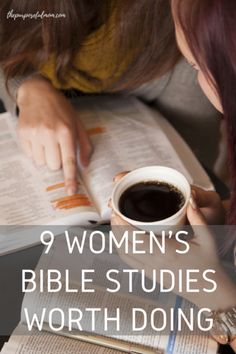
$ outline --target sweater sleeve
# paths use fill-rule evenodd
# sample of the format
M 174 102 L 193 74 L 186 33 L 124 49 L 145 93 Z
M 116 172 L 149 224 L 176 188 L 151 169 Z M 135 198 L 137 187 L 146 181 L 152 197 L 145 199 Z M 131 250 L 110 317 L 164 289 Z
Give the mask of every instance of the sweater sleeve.
M 9 81 L 8 85 L 9 93 L 6 87 L 5 80 L 5 76 L 2 69 L 0 67 L 0 98 L 2 101 L 6 110 L 15 116 L 16 114 L 17 103 L 16 102 L 18 89 L 23 81 L 24 81 L 28 78 L 22 77 L 17 77 Z

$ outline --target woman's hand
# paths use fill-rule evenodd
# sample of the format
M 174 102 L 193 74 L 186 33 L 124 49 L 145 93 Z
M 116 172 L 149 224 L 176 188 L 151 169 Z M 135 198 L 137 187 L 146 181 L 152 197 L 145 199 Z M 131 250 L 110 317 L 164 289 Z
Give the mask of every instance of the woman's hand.
M 207 191 L 203 189 L 193 185 L 192 187 L 191 185 L 192 194 L 193 194 L 197 204 L 201 211 L 204 217 L 207 224 L 210 225 L 220 225 L 225 224 L 226 212 L 226 208 L 228 205 L 223 203 L 218 193 L 217 193 L 213 191 Z M 118 181 L 120 179 L 128 173 L 128 171 L 125 171 L 118 174 L 114 177 L 114 182 Z
M 88 137 L 86 131 L 78 117 L 77 113 L 64 95 L 52 86 L 50 82 L 40 77 L 34 77 L 24 82 L 18 90 L 17 101 L 19 109 L 19 119 L 18 130 L 20 142 L 24 151 L 28 157 L 33 158 L 36 164 L 40 166 L 45 164 L 52 170 L 56 170 L 62 167 L 64 174 L 66 191 L 70 195 L 74 194 L 77 189 L 77 144 L 79 145 L 80 157 L 83 166 L 87 166 L 92 151 L 92 147 Z
M 148 234 L 139 236 L 142 242 L 142 249 L 146 254 L 127 254 L 120 248 L 118 252 L 122 260 L 131 267 L 137 269 L 144 269 L 147 276 L 152 279 L 153 269 L 157 269 L 157 275 L 161 269 L 170 269 L 178 280 L 178 270 L 181 269 L 183 270 L 196 269 L 200 271 L 193 277 L 197 279 L 195 287 L 200 289 L 200 293 L 189 292 L 185 291 L 180 293 L 176 287 L 173 291 L 194 303 L 199 307 L 207 307 L 218 310 L 226 308 L 235 305 L 235 287 L 225 273 L 219 261 L 213 235 L 206 223 L 205 218 L 197 205 L 197 200 L 199 200 L 198 194 L 195 189 L 196 200 L 192 197 L 187 210 L 187 217 L 194 231 L 195 235 L 192 239 L 188 241 L 190 247 L 188 253 L 184 254 L 177 254 L 175 249 L 179 249 L 179 245 L 175 239 L 170 239 L 166 240 L 166 251 L 164 255 L 157 251 L 150 255 L 149 249 Z M 112 229 L 119 242 L 125 230 L 128 230 L 130 236 L 135 229 L 118 216 L 113 213 L 111 219 Z M 204 271 L 210 269 L 216 272 L 210 277 L 217 285 L 217 289 L 213 292 L 209 293 L 203 291 L 204 287 L 209 287 L 209 283 L 206 282 L 202 275 Z M 165 287 L 171 286 L 167 281 Z M 132 242 L 132 237 L 129 241 Z
M 201 211 L 205 218 L 207 224 L 212 225 L 221 225 L 225 223 L 226 212 L 223 204 L 220 197 L 217 192 L 211 191 L 207 191 L 195 186 L 192 186 L 192 192 L 196 200 L 196 202 Z

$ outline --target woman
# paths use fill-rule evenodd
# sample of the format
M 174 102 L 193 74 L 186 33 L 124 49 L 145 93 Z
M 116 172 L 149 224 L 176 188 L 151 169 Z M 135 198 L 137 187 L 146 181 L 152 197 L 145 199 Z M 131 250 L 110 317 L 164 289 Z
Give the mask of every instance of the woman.
M 226 222 L 231 225 L 236 225 L 236 99 L 236 39 L 235 35 L 236 27 L 236 2 L 232 0 L 227 1 L 221 0 L 172 0 L 172 8 L 175 24 L 177 42 L 182 53 L 190 64 L 197 70 L 199 83 L 204 93 L 219 111 L 223 113 L 226 124 L 228 137 L 228 151 L 231 173 L 231 202 L 227 206 L 227 217 Z M 133 267 L 145 268 L 148 274 L 155 264 L 156 269 L 164 268 L 170 269 L 172 264 L 174 270 L 184 267 L 188 269 L 194 268 L 209 269 L 215 269 L 218 287 L 215 294 L 199 294 L 198 296 L 186 293 L 185 297 L 200 307 L 208 307 L 216 312 L 216 323 L 225 326 L 222 316 L 236 306 L 236 287 L 220 265 L 212 234 L 206 224 L 209 219 L 209 215 L 213 216 L 214 223 L 218 224 L 220 216 L 224 216 L 222 203 L 214 192 L 205 192 L 193 187 L 193 194 L 187 212 L 188 219 L 195 231 L 195 237 L 191 244 L 191 251 L 188 257 L 176 257 L 175 250 L 175 243 L 168 242 L 168 251 L 164 258 L 156 255 L 141 256 L 121 254 L 122 258 Z M 233 327 L 230 331 L 230 338 L 226 339 L 224 330 L 220 326 L 225 343 L 229 341 L 236 353 L 236 316 L 234 315 Z M 235 231 L 224 246 L 230 253 L 235 252 Z M 113 214 L 112 222 L 113 226 L 125 224 L 122 220 Z M 212 206 L 204 217 L 206 203 Z M 205 229 L 193 225 L 205 225 Z M 223 339 L 218 337 L 219 343 Z M 173 258 L 175 261 L 173 266 Z
M 189 86 L 194 82 L 192 73 L 188 73 L 184 83 L 182 77 L 182 66 L 186 76 L 186 69 L 184 64 L 162 77 L 174 66 L 180 57 L 174 38 L 174 27 L 171 15 L 170 4 L 165 0 L 118 0 L 89 1 L 85 0 L 36 0 L 30 1 L 2 0 L 0 4 L 1 21 L 0 62 L 10 88 L 16 76 L 19 80 L 16 89 L 17 103 L 19 110 L 19 137 L 25 153 L 40 165 L 45 163 L 52 169 L 58 169 L 62 164 L 64 171 L 67 193 L 74 194 L 76 187 L 76 143 L 79 142 L 81 153 L 81 159 L 84 165 L 88 164 L 91 147 L 89 140 L 81 124 L 77 119 L 75 111 L 71 104 L 59 90 L 73 89 L 83 93 L 95 93 L 131 90 L 155 78 L 163 78 L 151 90 L 144 88 L 146 98 L 155 99 L 150 91 L 160 92 L 158 103 L 164 114 L 170 110 L 170 116 L 174 116 L 174 121 L 181 120 L 181 116 L 190 116 L 193 111 L 194 100 L 201 100 L 202 112 L 196 107 L 194 115 L 196 122 L 202 115 L 216 118 L 215 114 L 200 95 L 194 84 L 192 90 Z M 61 17 L 24 18 L 13 16 L 19 14 L 43 14 L 61 15 Z M 191 90 L 193 99 L 186 105 L 186 98 Z M 177 95 L 170 90 L 165 90 L 172 87 Z M 179 108 L 179 118 L 177 112 L 177 104 Z M 185 89 L 186 82 L 191 81 Z M 187 105 L 192 108 L 185 110 Z M 179 81 L 181 75 L 182 87 Z M 183 95 L 178 94 L 182 89 Z

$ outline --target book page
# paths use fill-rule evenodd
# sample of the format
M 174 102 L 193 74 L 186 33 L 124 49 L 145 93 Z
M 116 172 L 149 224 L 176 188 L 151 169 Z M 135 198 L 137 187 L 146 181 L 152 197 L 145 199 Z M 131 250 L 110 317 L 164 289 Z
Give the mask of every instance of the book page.
M 16 131 L 16 126 L 9 114 L 5 113 L 0 115 L 0 157 L 1 161 L 0 174 L 0 211 L 1 209 L 0 222 L 3 225 L 35 225 L 56 224 L 89 224 L 88 220 L 99 220 L 99 216 L 82 182 L 78 176 L 78 191 L 76 195 L 72 197 L 67 196 L 64 189 L 63 176 L 62 171 L 51 172 L 45 167 L 37 168 L 28 158 L 24 156 L 19 147 L 17 142 Z
M 195 182 L 195 178 L 198 177 L 197 170 L 202 176 L 204 183 L 207 179 L 208 185 L 211 185 L 210 181 L 199 164 L 192 174 L 186 167 L 184 163 L 184 155 L 180 158 L 174 147 L 171 143 L 163 128 L 166 124 L 160 123 L 165 120 L 156 111 L 156 119 L 154 119 L 154 112 L 136 99 L 130 97 L 128 98 L 111 98 L 101 100 L 85 101 L 84 106 L 80 102 L 79 109 L 79 114 L 86 127 L 94 146 L 94 153 L 89 167 L 86 171 L 82 171 L 82 175 L 88 189 L 100 212 L 103 219 L 109 219 L 110 211 L 107 207 L 107 203 L 111 194 L 113 184 L 112 180 L 115 175 L 122 171 L 129 171 L 141 167 L 152 165 L 162 165 L 174 168 L 183 173 L 191 184 Z M 197 160 L 188 148 L 188 150 L 192 160 Z M 88 110 L 85 105 L 91 102 Z
M 26 329 L 23 325 L 19 325 L 15 330 L 8 343 L 5 344 L 1 352 L 3 354 L 40 354 L 44 353 L 51 354 L 73 354 L 77 353 L 90 354 L 120 354 L 121 352 L 116 350 L 103 347 L 62 336 L 53 334 L 45 331 L 40 332 L 36 330 L 32 330 L 31 334 L 26 335 Z
M 60 292 L 60 294 L 55 294 L 41 293 L 37 292 L 31 295 L 29 293 L 23 302 L 22 309 L 21 321 L 26 324 L 27 322 L 25 315 L 24 308 L 27 308 L 27 312 L 31 317 L 35 312 L 40 319 L 43 307 L 47 309 L 44 319 L 47 329 L 51 310 L 58 308 L 64 313 L 64 327 L 61 332 L 69 328 L 69 315 L 68 308 L 75 308 L 81 310 L 83 313 L 83 317 L 81 321 L 81 325 L 84 332 L 94 333 L 91 329 L 92 325 L 91 318 L 91 313 L 86 311 L 85 309 L 95 308 L 93 307 L 104 309 L 106 307 L 109 314 L 114 314 L 114 308 L 120 308 L 122 315 L 120 321 L 120 326 L 122 333 L 127 333 L 127 335 L 114 335 L 116 326 L 111 324 L 108 331 L 104 331 L 103 319 L 104 314 L 102 310 L 97 315 L 96 320 L 95 333 L 101 336 L 107 335 L 106 336 L 123 340 L 128 342 L 146 346 L 154 349 L 157 348 L 166 348 L 168 341 L 168 336 L 160 334 L 150 336 L 150 329 L 148 326 L 142 333 L 142 335 L 132 334 L 130 325 L 131 311 L 132 307 L 143 308 L 148 314 L 157 304 L 157 302 L 147 302 L 145 303 L 137 297 L 124 295 L 110 294 L 96 286 L 96 290 L 94 294 L 78 293 L 70 293 Z M 53 321 L 53 325 L 57 327 L 61 326 L 61 317 L 55 314 Z M 79 336 L 80 332 L 75 324 L 72 324 L 72 333 L 75 337 Z M 75 288 L 79 285 L 70 281 L 71 287 Z M 65 287 L 65 282 L 63 279 L 63 287 Z M 173 297 L 168 299 L 173 302 Z M 172 304 L 168 302 L 169 307 Z
M 156 113 L 157 119 L 153 119 L 154 112 L 134 98 L 98 98 L 79 99 L 79 114 L 83 121 L 94 146 L 94 151 L 89 168 L 85 170 L 81 169 L 83 177 L 89 190 L 89 196 L 78 175 L 78 194 L 70 198 L 65 195 L 62 170 L 53 172 L 44 167 L 39 168 L 26 158 L 18 147 L 15 128 L 16 124 L 8 113 L 0 114 L 0 153 L 1 163 L 0 176 L 1 180 L 0 191 L 1 198 L 0 205 L 1 214 L 0 218 L 1 224 L 46 224 L 51 223 L 68 224 L 88 224 L 88 220 L 98 220 L 97 207 L 104 221 L 109 219 L 110 211 L 106 206 L 112 189 L 112 180 L 115 174 L 125 170 L 131 170 L 138 167 L 161 164 L 175 168 L 185 174 L 189 181 L 195 183 L 199 173 L 205 181 L 209 181 L 199 165 L 192 173 L 187 169 L 183 157 L 178 155 L 167 136 L 173 137 L 173 132 L 167 129 L 167 125 L 164 119 Z M 192 156 L 191 170 L 193 169 L 195 158 L 189 152 L 188 162 Z M 168 130 L 168 134 L 164 133 L 164 129 Z M 85 212 L 91 214 L 85 216 Z M 178 145 L 175 139 L 174 144 Z
M 113 185 L 112 179 L 119 172 L 149 165 L 164 165 L 173 167 L 184 173 L 190 182 L 208 189 L 212 187 L 211 182 L 190 150 L 178 135 L 158 113 L 154 112 L 134 98 L 89 97 L 79 99 L 79 115 L 83 120 L 94 147 L 94 152 L 88 169 L 80 168 L 82 179 L 78 176 L 78 191 L 75 196 L 69 197 L 65 194 L 62 171 L 51 172 L 45 167 L 38 168 L 24 156 L 17 144 L 15 125 L 12 121 L 12 117 L 7 113 L 0 115 L 0 156 L 1 160 L 0 175 L 0 198 L 0 221 L 2 225 L 43 225 L 47 224 L 68 225 L 88 225 L 109 220 L 111 211 L 107 206 Z M 5 254 L 14 250 L 38 243 L 38 239 L 11 236 L 11 235 L 0 234 L 1 254 Z
M 43 255 L 41 258 L 37 267 L 37 276 L 39 282 L 39 270 L 56 269 L 62 273 L 68 268 L 70 272 L 70 280 L 71 288 L 78 289 L 78 292 L 70 293 L 63 292 L 55 293 L 40 292 L 39 289 L 33 293 L 26 294 L 22 305 L 21 321 L 26 324 L 27 322 L 24 310 L 26 307 L 29 314 L 37 313 L 40 318 L 43 308 L 47 309 L 44 319 L 47 326 L 49 322 L 49 314 L 51 309 L 60 308 L 63 312 L 65 317 L 64 326 L 61 333 L 69 328 L 69 315 L 68 308 L 76 308 L 83 311 L 83 317 L 81 321 L 82 330 L 86 332 L 92 332 L 104 336 L 104 335 L 139 345 L 143 345 L 154 349 L 158 348 L 164 350 L 169 354 L 179 354 L 183 353 L 183 348 L 188 349 L 187 353 L 200 354 L 211 354 L 216 353 L 216 344 L 206 336 L 201 335 L 200 332 L 195 335 L 190 335 L 183 329 L 181 334 L 170 333 L 166 331 L 153 333 L 149 325 L 138 334 L 133 332 L 130 325 L 132 314 L 132 308 L 136 307 L 145 309 L 147 315 L 155 308 L 159 306 L 167 309 L 171 307 L 182 306 L 186 306 L 186 302 L 172 293 L 164 294 L 156 291 L 148 297 L 137 290 L 134 295 L 129 294 L 126 288 L 127 278 L 122 274 L 118 277 L 122 285 L 122 293 L 110 293 L 105 290 L 108 285 L 104 281 L 104 275 L 107 269 L 126 269 L 127 267 L 120 259 L 117 253 L 108 254 L 104 252 L 101 257 L 89 255 L 89 250 L 85 246 L 83 254 L 79 255 L 75 252 L 69 256 L 66 250 L 65 240 L 63 236 L 59 236 L 50 251 L 50 256 Z M 91 313 L 85 310 L 94 307 L 103 309 L 107 308 L 109 314 L 113 314 L 116 307 L 121 308 L 120 326 L 121 330 L 120 335 L 115 329 L 115 325 L 111 325 L 110 329 L 105 332 L 102 324 L 104 315 L 102 311 L 97 314 L 95 328 L 91 331 Z M 82 293 L 80 285 L 80 273 L 82 269 L 95 269 L 94 283 L 96 291 L 93 293 Z M 80 333 L 76 323 L 72 323 L 72 335 L 76 337 Z M 61 320 L 60 316 L 55 315 L 52 322 L 57 326 L 61 326 Z M 138 290 L 139 284 L 139 272 L 134 279 L 134 288 Z M 63 284 L 62 288 L 65 288 L 65 279 L 62 279 Z M 76 235 L 79 235 L 79 230 L 77 230 Z M 44 278 L 44 284 L 48 283 Z

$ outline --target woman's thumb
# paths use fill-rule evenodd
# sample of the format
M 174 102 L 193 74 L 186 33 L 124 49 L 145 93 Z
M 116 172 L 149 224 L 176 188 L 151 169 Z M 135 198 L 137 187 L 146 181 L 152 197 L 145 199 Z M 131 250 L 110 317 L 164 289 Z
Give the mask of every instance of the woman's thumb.
M 189 204 L 187 208 L 187 217 L 190 224 L 193 229 L 195 236 L 198 240 L 198 242 L 203 244 L 207 247 L 205 248 L 212 247 L 212 237 L 211 232 L 201 211 L 198 207 L 195 196 L 193 192 L 190 198 L 190 200 Z
M 201 211 L 198 206 L 196 198 L 196 195 L 194 191 L 192 191 L 192 192 L 187 210 L 187 217 L 189 221 L 192 226 L 199 225 L 206 225 L 206 221 Z

